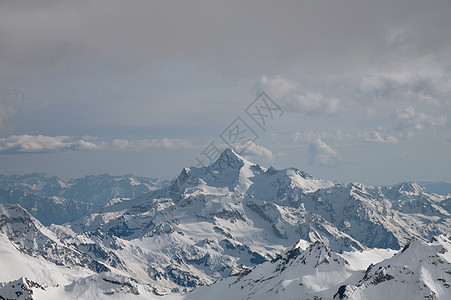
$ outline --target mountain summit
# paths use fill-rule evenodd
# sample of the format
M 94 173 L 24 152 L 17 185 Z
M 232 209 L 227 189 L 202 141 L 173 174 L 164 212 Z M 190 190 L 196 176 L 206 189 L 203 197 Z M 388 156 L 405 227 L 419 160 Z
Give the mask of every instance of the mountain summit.
M 277 170 L 272 167 L 268 169 L 249 161 L 230 148 L 226 148 L 213 163 L 208 166 L 199 168 L 194 167 L 188 168 L 184 168 L 181 173 L 176 179 L 171 189 L 175 191 L 182 191 L 186 188 L 207 186 L 211 190 L 212 186 L 219 189 L 226 188 L 232 192 L 243 193 L 248 193 L 268 201 L 281 201 L 284 194 L 286 202 L 298 197 L 291 194 L 290 191 L 297 189 L 305 193 L 313 192 L 321 188 L 331 187 L 337 184 L 331 181 L 317 179 L 306 173 L 294 168 L 290 168 L 282 170 Z
M 217 169 L 222 170 L 220 169 L 235 168 L 240 168 L 247 163 L 251 165 L 252 163 L 248 161 L 243 157 L 235 152 L 234 150 L 230 148 L 226 148 L 220 155 L 216 161 L 212 163 L 209 167 L 212 170 Z
M 197 168 L 198 167 L 184 168 L 173 184 L 172 189 L 176 191 L 181 191 L 188 187 L 198 186 L 206 186 L 220 188 L 226 188 L 230 191 L 234 191 L 245 192 L 251 184 L 250 178 L 263 171 L 259 166 L 247 160 L 230 148 L 226 148 L 219 156 L 217 159 L 208 166 Z

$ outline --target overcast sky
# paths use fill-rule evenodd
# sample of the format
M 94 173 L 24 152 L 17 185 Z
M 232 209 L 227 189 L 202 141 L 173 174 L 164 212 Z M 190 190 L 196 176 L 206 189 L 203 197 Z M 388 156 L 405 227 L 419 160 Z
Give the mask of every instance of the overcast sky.
M 451 181 L 451 1 L 197 1 L 0 1 L 0 174 L 42 172 L 67 178 L 104 173 L 116 175 L 128 173 L 150 177 L 173 178 L 184 167 L 196 165 L 201 153 L 212 141 L 219 148 L 226 147 L 222 134 L 242 120 L 255 135 L 251 144 L 237 146 L 249 159 L 268 167 L 297 167 L 317 177 L 348 182 L 355 181 L 373 185 L 417 180 L 430 181 Z M 262 127 L 245 112 L 261 91 L 265 91 L 279 110 Z

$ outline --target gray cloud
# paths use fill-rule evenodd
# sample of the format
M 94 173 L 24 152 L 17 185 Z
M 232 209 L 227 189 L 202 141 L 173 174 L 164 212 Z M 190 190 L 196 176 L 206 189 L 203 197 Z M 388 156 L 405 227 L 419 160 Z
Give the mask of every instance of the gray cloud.
M 321 94 L 315 93 L 310 93 L 306 95 L 295 95 L 289 99 L 285 101 L 285 109 L 288 111 L 298 113 L 303 113 L 313 115 L 332 115 L 337 114 L 346 110 L 346 108 L 342 102 L 336 98 L 325 99 Z
M 90 67 L 94 64 L 127 66 L 165 60 L 181 59 L 236 72 L 274 73 L 286 70 L 304 70 L 308 72 L 351 72 L 369 68 L 378 69 L 387 67 L 408 66 L 415 62 L 419 64 L 441 64 L 449 59 L 451 40 L 451 19 L 449 15 L 451 4 L 448 0 L 428 2 L 418 0 L 397 2 L 387 1 L 290 1 L 286 2 L 236 1 L 196 1 L 184 2 L 166 1 L 162 2 L 144 1 L 125 2 L 121 1 L 101 0 L 93 2 L 63 1 L 40 1 L 38 5 L 30 1 L 1 1 L 0 6 L 0 69 L 8 74 L 34 72 L 71 67 Z
M 334 115 L 343 112 L 347 109 L 345 104 L 335 97 L 326 98 L 320 92 L 307 92 L 303 94 L 303 88 L 301 87 L 292 80 L 279 76 L 271 77 L 263 76 L 260 81 L 260 87 L 267 92 L 277 100 L 282 99 L 281 103 L 284 107 L 284 110 L 288 112 L 301 113 L 312 115 Z
M 388 101 L 405 102 L 438 107 L 448 102 L 451 95 L 451 72 L 443 68 L 431 69 L 429 68 L 425 70 L 413 70 L 406 72 L 387 74 L 374 74 L 370 76 L 364 77 L 358 90 L 361 96 L 374 101 Z
M 18 117 L 23 101 L 23 93 L 17 90 L 9 90 L 1 91 L 0 89 L 0 133 L 3 132 L 9 131 L 13 129 L 17 123 Z

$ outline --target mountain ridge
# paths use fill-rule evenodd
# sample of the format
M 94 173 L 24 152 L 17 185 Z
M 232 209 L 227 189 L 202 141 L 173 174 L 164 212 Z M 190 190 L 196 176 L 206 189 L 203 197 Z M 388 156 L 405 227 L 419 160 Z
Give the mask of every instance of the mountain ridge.
M 19 204 L 25 208 L 33 215 L 46 225 L 54 224 L 62 224 L 68 221 L 79 218 L 95 207 L 104 205 L 114 199 L 127 198 L 133 198 L 155 189 L 159 188 L 167 184 L 167 182 L 155 179 L 130 175 L 118 176 L 111 176 L 107 174 L 97 175 L 90 175 L 80 178 L 71 179 L 64 181 L 56 176 L 49 176 L 44 173 L 34 173 L 22 175 L 0 175 L 0 203 L 7 204 Z

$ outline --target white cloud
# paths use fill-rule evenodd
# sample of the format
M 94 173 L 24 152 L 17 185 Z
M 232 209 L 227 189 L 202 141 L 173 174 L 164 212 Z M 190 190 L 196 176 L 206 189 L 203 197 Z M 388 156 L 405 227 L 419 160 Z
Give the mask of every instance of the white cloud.
M 447 120 L 447 117 L 443 115 L 435 116 L 430 115 L 423 112 L 417 112 L 414 106 L 411 105 L 402 110 L 398 109 L 396 115 L 400 120 L 401 122 L 399 126 L 402 130 L 408 129 L 412 129 L 420 130 L 427 126 L 432 127 L 442 126 L 446 124 Z
M 43 153 L 54 152 L 77 151 L 87 150 L 110 149 L 135 150 L 153 149 L 157 148 L 162 149 L 185 149 L 194 147 L 189 141 L 181 139 L 171 139 L 167 138 L 157 139 L 145 139 L 137 140 L 115 139 L 110 142 L 101 140 L 97 137 L 85 136 L 81 139 L 75 139 L 68 136 L 47 136 L 39 135 L 35 136 L 29 135 L 13 135 L 5 138 L 0 138 L 0 153 L 16 154 L 17 153 Z
M 399 141 L 395 136 L 387 134 L 383 134 L 383 133 L 376 131 L 375 131 L 368 133 L 364 134 L 365 138 L 366 141 L 375 143 L 392 144 L 397 144 Z
M 287 111 L 299 113 L 303 113 L 313 115 L 333 115 L 345 111 L 346 109 L 339 99 L 334 98 L 328 99 L 324 98 L 321 94 L 317 93 L 309 93 L 306 95 L 295 95 L 286 101 L 285 106 Z
M 0 153 L 35 153 L 58 152 L 69 151 L 90 150 L 102 148 L 100 147 L 102 146 L 85 140 L 74 140 L 67 136 L 47 136 L 39 135 L 35 136 L 29 135 L 13 135 L 6 138 L 0 138 Z
M 262 146 L 258 145 L 251 141 L 247 142 L 249 143 L 244 144 L 240 144 L 236 145 L 237 151 L 241 153 L 241 155 L 248 157 L 249 156 L 256 156 L 271 161 L 273 160 L 275 156 L 272 151 Z
M 155 138 L 153 139 L 128 140 L 126 139 L 113 139 L 112 144 L 113 148 L 125 149 L 136 150 L 151 149 L 155 148 L 164 149 L 180 149 L 193 148 L 193 145 L 189 141 L 182 139 L 173 139 L 167 138 L 157 139 Z
M 126 139 L 114 139 L 112 142 L 112 146 L 116 148 L 123 149 L 131 147 L 133 147 L 132 143 L 131 143 Z
M 324 131 L 316 133 L 312 131 L 295 132 L 293 135 L 290 135 L 290 140 L 296 143 L 310 143 L 315 140 L 318 139 L 324 139 L 336 141 L 350 140 L 355 138 L 356 137 L 352 134 L 343 132 L 343 131 L 339 129 L 333 132 L 326 132 Z
M 328 166 L 332 166 L 338 163 L 340 159 L 338 153 L 323 141 L 319 138 L 311 142 L 308 148 L 308 156 L 309 162 L 313 165 Z
M 295 83 L 287 79 L 280 76 L 272 77 L 263 76 L 261 80 L 261 85 L 263 90 L 268 93 L 271 97 L 277 98 L 281 97 L 290 91 L 291 91 L 296 87 Z

